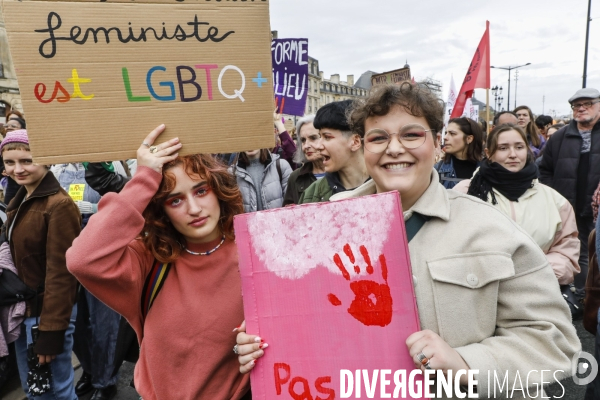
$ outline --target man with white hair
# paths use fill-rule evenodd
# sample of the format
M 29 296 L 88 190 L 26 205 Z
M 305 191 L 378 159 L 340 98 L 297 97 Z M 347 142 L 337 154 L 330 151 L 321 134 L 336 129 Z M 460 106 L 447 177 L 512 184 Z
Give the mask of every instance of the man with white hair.
M 593 228 L 592 197 L 600 181 L 600 91 L 592 88 L 585 88 L 577 91 L 569 100 L 573 113 L 573 119 L 570 124 L 559 130 L 551 136 L 543 151 L 543 159 L 540 165 L 540 178 L 541 182 L 553 188 L 570 201 L 576 213 L 576 218 L 581 246 L 579 264 L 582 272 L 574 278 L 578 297 L 583 299 L 585 283 L 588 271 L 588 237 Z

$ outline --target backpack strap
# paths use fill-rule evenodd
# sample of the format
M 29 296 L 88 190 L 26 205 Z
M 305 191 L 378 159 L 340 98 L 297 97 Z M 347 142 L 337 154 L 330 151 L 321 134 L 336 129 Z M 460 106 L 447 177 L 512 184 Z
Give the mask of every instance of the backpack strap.
M 282 178 L 282 172 L 280 164 L 280 159 L 279 157 L 276 161 L 276 166 L 279 177 L 279 181 L 281 184 Z
M 155 260 L 151 270 L 145 281 L 142 293 L 141 304 L 142 320 L 145 321 L 147 315 L 153 303 L 161 289 L 167 277 L 172 265 L 171 263 L 162 263 L 157 260 Z
M 407 239 L 409 243 L 416 235 L 419 231 L 430 218 L 419 213 L 415 213 L 405 222 L 405 226 L 407 234 Z

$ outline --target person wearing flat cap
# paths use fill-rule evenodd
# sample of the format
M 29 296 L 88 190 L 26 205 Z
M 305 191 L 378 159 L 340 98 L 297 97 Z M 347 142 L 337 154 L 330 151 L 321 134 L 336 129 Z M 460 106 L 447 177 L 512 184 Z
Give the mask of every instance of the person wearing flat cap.
M 571 123 L 556 132 L 549 140 L 544 149 L 542 162 L 539 167 L 540 171 L 540 181 L 554 189 L 570 201 L 576 213 L 576 219 L 581 245 L 579 264 L 581 268 L 581 273 L 575 277 L 576 294 L 579 299 L 583 299 L 585 292 L 584 288 L 588 270 L 588 237 L 593 228 L 592 196 L 600 181 L 600 91 L 592 88 L 585 88 L 579 90 L 568 100 L 573 111 L 573 119 Z

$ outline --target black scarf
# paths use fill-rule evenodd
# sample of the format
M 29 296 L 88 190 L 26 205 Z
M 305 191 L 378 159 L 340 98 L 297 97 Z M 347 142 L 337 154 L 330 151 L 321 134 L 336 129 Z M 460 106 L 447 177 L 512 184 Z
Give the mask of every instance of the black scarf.
M 517 172 L 512 172 L 495 162 L 491 163 L 487 160 L 482 162 L 479 170 L 471 181 L 468 194 L 479 198 L 487 202 L 489 193 L 492 198 L 492 204 L 498 204 L 492 189 L 495 189 L 511 201 L 517 201 L 527 190 L 533 186 L 533 180 L 538 177 L 538 168 L 534 161 L 529 160 L 524 168 Z

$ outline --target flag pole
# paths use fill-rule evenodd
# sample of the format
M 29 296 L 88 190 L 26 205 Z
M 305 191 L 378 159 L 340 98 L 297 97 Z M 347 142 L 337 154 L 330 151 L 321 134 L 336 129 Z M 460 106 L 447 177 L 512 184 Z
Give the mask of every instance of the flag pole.
M 486 90 L 486 130 L 488 135 L 490 132 L 490 123 L 489 125 L 490 117 L 489 98 L 489 93 L 490 89 L 488 87 Z

